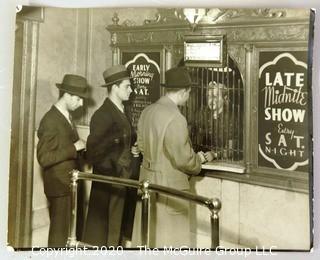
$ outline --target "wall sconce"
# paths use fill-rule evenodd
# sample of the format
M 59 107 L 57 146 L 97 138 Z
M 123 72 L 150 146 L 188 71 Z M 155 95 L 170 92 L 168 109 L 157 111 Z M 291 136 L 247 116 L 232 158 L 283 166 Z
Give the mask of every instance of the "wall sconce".
M 183 11 L 183 13 L 190 24 L 192 28 L 192 32 L 193 30 L 194 32 L 195 28 L 201 19 L 205 16 L 207 12 L 206 8 L 184 8 Z

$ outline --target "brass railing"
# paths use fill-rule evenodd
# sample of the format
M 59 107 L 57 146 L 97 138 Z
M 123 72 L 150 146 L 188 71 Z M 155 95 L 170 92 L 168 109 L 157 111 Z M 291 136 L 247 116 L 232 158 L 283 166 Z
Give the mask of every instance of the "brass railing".
M 210 210 L 211 214 L 210 216 L 211 226 L 211 248 L 217 248 L 219 245 L 219 216 L 218 214 L 221 208 L 221 203 L 219 199 L 212 199 L 187 192 L 174 189 L 151 183 L 147 180 L 142 181 L 140 182 L 135 180 L 113 177 L 81 172 L 77 170 L 73 170 L 71 173 L 71 193 L 72 191 L 71 200 L 71 216 L 68 240 L 67 243 L 67 247 L 72 247 L 91 246 L 80 241 L 77 241 L 76 234 L 77 210 L 77 180 L 85 180 L 118 185 L 139 189 L 142 193 L 142 220 L 141 231 L 142 245 L 149 246 L 149 215 L 150 191 L 164 194 L 193 202 L 206 207 Z

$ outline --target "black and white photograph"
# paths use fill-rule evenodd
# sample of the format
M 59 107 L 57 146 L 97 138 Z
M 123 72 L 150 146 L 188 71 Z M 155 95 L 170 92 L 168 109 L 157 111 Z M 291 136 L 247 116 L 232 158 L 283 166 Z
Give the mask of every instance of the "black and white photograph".
M 120 7 L 72 8 L 20 5 L 16 8 L 13 69 L 8 187 L 8 206 L 3 204 L 3 210 L 7 212 L 7 246 L 13 250 L 37 251 L 43 248 L 86 248 L 90 250 L 139 251 L 148 249 L 171 250 L 178 248 L 182 250 L 245 250 L 269 254 L 285 251 L 308 252 L 313 249 L 313 180 L 314 176 L 313 83 L 313 61 L 315 10 L 308 7 L 294 8 L 260 8 L 253 5 L 249 8 L 220 8 L 212 7 Z

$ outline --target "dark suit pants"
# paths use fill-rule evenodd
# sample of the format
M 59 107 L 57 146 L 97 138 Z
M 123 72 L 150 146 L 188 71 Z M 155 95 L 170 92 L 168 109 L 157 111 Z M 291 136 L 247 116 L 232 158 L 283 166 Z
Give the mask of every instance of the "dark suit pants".
M 49 204 L 49 208 L 50 224 L 48 242 L 48 247 L 65 247 L 67 243 L 70 219 L 71 205 L 71 195 L 67 194 L 69 195 L 57 197 L 47 197 Z M 83 228 L 83 200 L 82 196 L 81 189 L 78 189 L 77 212 L 77 224 L 76 231 L 77 239 L 81 241 L 82 232 Z M 77 187 L 79 188 L 82 186 L 80 185 Z
M 124 214 L 122 222 L 122 238 L 127 240 L 131 240 L 132 236 L 134 220 L 136 205 L 138 197 L 136 188 L 127 188 L 127 192 L 125 201 L 124 210 Z M 139 180 L 140 167 L 141 161 L 141 156 L 139 157 L 133 157 L 131 165 L 131 173 L 129 173 L 130 175 L 126 178 L 129 178 L 135 180 Z
M 97 246 L 116 246 L 120 244 L 121 236 L 121 225 L 123 214 L 124 204 L 126 193 L 126 188 L 114 185 L 94 182 L 92 184 L 88 211 L 85 231 L 84 236 L 84 242 Z
M 70 206 L 71 204 L 70 195 L 59 197 L 48 197 L 49 203 L 50 203 L 49 207 L 50 223 L 48 243 L 48 247 L 65 247 L 67 242 L 70 218 Z

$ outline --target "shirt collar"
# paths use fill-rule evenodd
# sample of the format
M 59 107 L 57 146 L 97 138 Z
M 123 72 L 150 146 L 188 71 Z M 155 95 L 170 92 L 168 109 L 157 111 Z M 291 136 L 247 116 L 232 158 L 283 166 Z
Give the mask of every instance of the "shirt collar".
M 59 103 L 58 103 L 54 104 L 54 105 L 61 114 L 66 118 L 68 122 L 72 125 L 71 121 L 70 120 L 70 115 L 69 111 L 65 109 L 61 106 L 60 107 Z
M 114 104 L 120 111 L 120 112 L 124 113 L 124 105 L 120 106 L 112 100 L 109 98 L 108 98 L 112 104 Z

